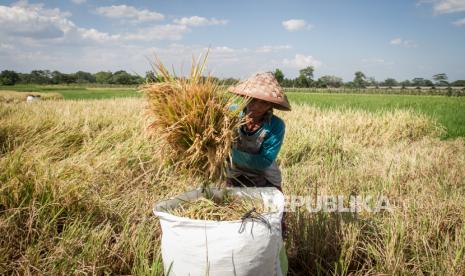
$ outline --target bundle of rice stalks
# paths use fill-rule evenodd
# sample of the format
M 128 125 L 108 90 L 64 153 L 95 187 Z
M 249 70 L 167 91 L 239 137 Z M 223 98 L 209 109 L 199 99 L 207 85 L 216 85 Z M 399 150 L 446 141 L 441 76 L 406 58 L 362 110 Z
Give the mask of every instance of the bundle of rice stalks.
M 231 105 L 239 103 L 240 108 L 245 102 L 239 98 L 232 96 L 222 89 L 221 85 L 210 76 L 202 77 L 208 54 L 204 57 L 197 62 L 193 60 L 189 77 L 179 77 L 169 72 L 158 58 L 153 65 L 153 70 L 157 77 L 157 82 L 145 84 L 141 89 L 147 97 L 149 113 L 153 114 L 153 121 L 150 126 L 155 136 L 160 138 L 164 143 L 163 153 L 181 169 L 186 171 L 191 175 L 201 176 L 210 182 L 219 181 L 225 176 L 225 166 L 232 144 L 236 137 L 236 130 L 243 122 L 239 116 L 241 108 L 231 110 Z
M 185 217 L 193 219 L 203 220 L 226 221 L 238 220 L 249 213 L 255 212 L 260 214 L 264 212 L 265 210 L 262 200 L 251 197 L 240 197 L 232 194 L 225 191 L 221 196 L 216 196 L 206 193 L 205 197 L 201 197 L 193 201 L 184 201 L 175 208 L 167 211 L 172 214 L 181 217 Z

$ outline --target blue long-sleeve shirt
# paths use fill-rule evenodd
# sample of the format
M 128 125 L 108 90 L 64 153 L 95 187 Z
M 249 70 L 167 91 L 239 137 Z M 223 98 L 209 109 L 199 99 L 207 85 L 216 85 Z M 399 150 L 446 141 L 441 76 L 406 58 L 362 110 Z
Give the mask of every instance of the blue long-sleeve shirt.
M 275 161 L 283 142 L 285 131 L 285 125 L 282 119 L 272 114 L 270 119 L 265 121 L 261 127 L 257 132 L 263 131 L 267 131 L 262 144 L 258 153 L 254 154 L 242 151 L 233 146 L 232 150 L 232 161 L 237 165 L 249 169 L 261 171 L 268 167 Z

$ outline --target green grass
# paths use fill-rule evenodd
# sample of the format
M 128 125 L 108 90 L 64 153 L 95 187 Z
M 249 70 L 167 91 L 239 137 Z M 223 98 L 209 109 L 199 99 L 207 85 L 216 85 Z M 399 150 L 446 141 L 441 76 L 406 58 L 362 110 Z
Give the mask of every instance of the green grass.
M 328 109 L 344 109 L 349 108 L 374 112 L 378 112 L 401 109 L 407 109 L 422 113 L 436 120 L 446 128 L 447 132 L 442 138 L 446 139 L 460 137 L 465 137 L 465 97 L 425 96 L 401 95 L 372 95 L 350 94 L 302 93 L 292 92 L 287 94 L 292 103 L 309 104 Z
M 74 85 L 70 86 L 62 85 L 16 85 L 14 86 L 0 86 L 0 94 L 2 90 L 4 91 L 35 92 L 41 92 L 45 93 L 50 92 L 54 92 L 62 94 L 65 99 L 103 99 L 107 98 L 130 97 L 137 97 L 141 95 L 136 91 L 136 87 L 132 86 L 103 87 L 93 87 L 81 85 Z
M 426 96 L 410 95 L 392 95 L 370 94 L 338 94 L 320 93 L 288 92 L 287 95 L 292 103 L 309 104 L 328 109 L 341 109 L 351 108 L 359 110 L 364 110 L 372 112 L 379 112 L 400 109 L 410 109 L 424 114 L 436 120 L 445 127 L 447 131 L 442 138 L 446 139 L 460 137 L 465 137 L 465 97 Z M 84 85 L 74 85 L 70 86 L 62 85 L 16 85 L 14 86 L 0 86 L 0 94 L 2 90 L 30 92 L 56 92 L 62 94 L 65 99 L 98 99 L 128 97 L 138 97 L 141 95 L 134 86 L 100 87 L 92 87 Z
M 133 88 L 121 89 L 98 89 L 98 90 L 87 88 L 83 90 L 73 91 L 59 91 L 64 97 L 66 99 L 104 99 L 109 98 L 130 97 L 137 97 L 141 95 Z

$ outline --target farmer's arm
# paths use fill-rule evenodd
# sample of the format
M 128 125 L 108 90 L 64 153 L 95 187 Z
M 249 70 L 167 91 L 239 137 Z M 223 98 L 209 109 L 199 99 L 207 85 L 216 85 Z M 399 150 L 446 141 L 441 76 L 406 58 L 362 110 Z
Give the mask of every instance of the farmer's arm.
M 282 144 L 284 136 L 285 130 L 285 126 L 283 122 L 279 119 L 277 119 L 271 130 L 266 137 L 258 154 L 252 154 L 238 150 L 237 148 L 232 148 L 232 159 L 234 163 L 240 166 L 251 169 L 258 170 L 263 170 L 270 166 L 276 158 L 278 154 Z

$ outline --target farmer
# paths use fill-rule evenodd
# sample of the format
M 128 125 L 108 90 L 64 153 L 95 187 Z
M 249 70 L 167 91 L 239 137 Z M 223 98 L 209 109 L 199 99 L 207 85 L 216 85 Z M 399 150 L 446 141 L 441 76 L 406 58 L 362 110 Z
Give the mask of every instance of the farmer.
M 230 92 L 243 96 L 249 97 L 252 99 L 244 109 L 242 114 L 248 117 L 249 121 L 238 130 L 238 140 L 232 149 L 232 162 L 229 164 L 227 172 L 227 185 L 232 186 L 275 187 L 282 191 L 281 186 L 282 179 L 280 170 L 276 163 L 276 158 L 282 145 L 285 132 L 285 125 L 282 119 L 273 114 L 273 108 L 288 111 L 292 109 L 281 87 L 274 76 L 271 72 L 259 73 L 242 82 L 228 88 Z

